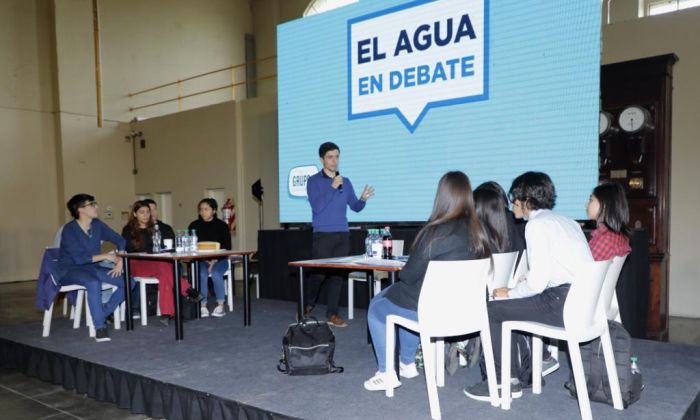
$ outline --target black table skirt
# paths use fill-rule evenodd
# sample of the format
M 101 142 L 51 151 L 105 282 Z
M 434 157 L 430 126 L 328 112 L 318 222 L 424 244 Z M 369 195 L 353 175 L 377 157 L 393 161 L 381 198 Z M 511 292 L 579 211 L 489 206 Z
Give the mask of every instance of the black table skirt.
M 258 234 L 258 249 L 260 292 L 262 298 L 294 301 L 298 300 L 298 269 L 287 265 L 291 261 L 311 259 L 312 231 L 308 229 L 291 229 L 287 230 L 261 230 Z M 624 325 L 633 337 L 646 339 L 646 324 L 648 308 L 649 287 L 648 236 L 646 231 L 636 230 L 632 239 L 632 251 L 623 268 L 616 288 L 618 297 L 621 317 Z M 392 234 L 395 239 L 405 240 L 403 253 L 407 254 L 418 230 L 417 226 L 416 227 L 392 228 Z M 365 230 L 351 230 L 351 255 L 364 254 Z M 367 284 L 356 282 L 354 296 L 356 308 L 367 308 Z M 347 306 L 347 288 L 343 287 L 341 298 L 341 306 Z M 326 302 L 324 287 L 318 300 L 322 305 Z

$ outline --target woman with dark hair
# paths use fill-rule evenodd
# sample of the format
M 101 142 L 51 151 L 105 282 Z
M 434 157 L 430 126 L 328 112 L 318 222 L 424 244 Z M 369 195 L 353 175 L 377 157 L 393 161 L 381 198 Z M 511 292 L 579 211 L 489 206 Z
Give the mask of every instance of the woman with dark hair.
M 416 237 L 409 259 L 401 272 L 401 281 L 384 290 L 371 301 L 368 313 L 368 322 L 378 365 L 378 372 L 363 384 L 370 391 L 385 390 L 389 384 L 395 386 L 400 384 L 395 372 L 386 372 L 385 358 L 386 344 L 386 319 L 388 315 L 395 314 L 417 321 L 417 312 L 418 300 L 428 265 L 431 260 L 464 260 L 485 258 L 490 256 L 489 244 L 475 213 L 471 187 L 469 179 L 464 173 L 456 171 L 447 173 L 440 179 L 431 216 Z M 400 350 L 400 375 L 405 378 L 412 378 L 418 375 L 414 361 L 419 339 L 418 334 L 402 328 L 399 332 Z
M 217 213 L 218 205 L 215 199 L 211 198 L 203 198 L 198 204 L 199 218 L 189 224 L 189 230 L 195 230 L 199 241 L 205 241 L 218 242 L 221 249 L 231 249 L 231 238 L 228 226 L 225 222 L 217 218 Z M 225 314 L 224 304 L 225 298 L 225 290 L 223 277 L 228 268 L 227 258 L 204 261 L 199 262 L 200 291 L 204 298 L 201 303 L 201 317 L 210 317 L 210 312 L 207 306 L 208 286 L 208 277 L 211 276 L 214 288 L 217 305 L 213 311 L 211 311 L 211 316 L 218 317 L 223 317 Z
M 103 222 L 98 219 L 98 205 L 93 196 L 86 194 L 76 194 L 67 203 L 67 207 L 74 220 L 65 225 L 61 234 L 60 249 L 60 255 L 57 267 L 56 277 L 61 285 L 70 285 L 74 284 L 84 286 L 87 290 L 87 301 L 96 331 L 96 342 L 110 341 L 105 320 L 106 316 L 112 313 L 123 300 L 124 296 L 122 273 L 123 260 L 114 253 L 102 253 L 101 248 L 102 241 L 113 242 L 119 251 L 124 250 L 125 242 L 123 238 Z M 103 305 L 101 298 L 103 282 L 117 287 L 108 301 Z M 103 263 L 108 263 L 110 268 L 105 267 Z
M 619 183 L 607 182 L 596 187 L 591 194 L 587 207 L 588 218 L 597 222 L 597 227 L 591 234 L 589 244 L 594 260 L 598 261 L 611 259 L 616 256 L 624 256 L 631 251 L 629 240 L 631 232 L 627 225 L 629 218 L 629 211 L 628 204 L 624 189 Z
M 519 223 L 514 215 L 509 209 L 508 200 L 505 190 L 495 181 L 487 181 L 478 186 L 474 191 L 474 199 L 478 218 L 482 223 L 492 245 L 492 252 L 496 253 L 520 251 L 526 248 L 524 233 L 525 223 Z
M 130 258 L 130 276 L 135 277 L 152 277 L 158 279 L 158 285 L 160 293 L 159 301 L 161 316 L 160 322 L 167 327 L 174 314 L 173 269 L 171 263 L 166 261 L 142 260 Z M 127 225 L 122 229 L 122 236 L 126 241 L 126 252 L 153 252 L 153 237 L 154 223 L 151 218 L 150 208 L 148 203 L 144 201 L 136 201 L 132 207 Z M 199 294 L 195 289 L 191 288 L 186 278 L 180 278 L 181 294 L 195 300 L 200 299 Z

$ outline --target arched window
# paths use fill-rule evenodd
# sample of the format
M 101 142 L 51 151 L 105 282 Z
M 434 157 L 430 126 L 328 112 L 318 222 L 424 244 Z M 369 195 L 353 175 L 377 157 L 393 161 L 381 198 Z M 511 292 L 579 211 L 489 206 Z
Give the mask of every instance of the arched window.
M 338 8 L 354 3 L 358 2 L 360 0 L 312 0 L 302 15 L 305 17 L 321 13 Z

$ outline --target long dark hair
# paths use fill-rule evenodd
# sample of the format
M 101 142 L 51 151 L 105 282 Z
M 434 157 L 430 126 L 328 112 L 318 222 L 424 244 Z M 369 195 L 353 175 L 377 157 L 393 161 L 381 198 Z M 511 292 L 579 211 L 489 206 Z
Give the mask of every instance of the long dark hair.
M 414 242 L 414 246 L 423 240 L 430 242 L 435 239 L 434 234 L 438 226 L 457 219 L 463 219 L 466 223 L 470 239 L 470 246 L 479 259 L 490 256 L 490 250 L 486 236 L 476 216 L 472 194 L 471 184 L 467 175 L 460 171 L 451 171 L 442 176 L 439 182 L 432 212 L 428 221 L 418 233 Z
M 498 253 L 506 252 L 510 246 L 507 218 L 509 217 L 506 211 L 501 193 L 489 188 L 481 188 L 481 186 L 474 190 L 473 196 L 476 210 L 476 214 L 489 240 L 492 252 Z
M 147 202 L 139 200 L 134 203 L 132 207 L 127 225 L 129 228 L 131 236 L 129 240 L 134 245 L 135 249 L 143 249 L 144 246 L 143 239 L 140 232 L 141 230 L 140 224 L 136 216 L 136 212 L 143 207 L 150 208 Z M 148 230 L 149 234 L 152 233 L 154 224 L 150 217 L 146 228 Z
M 619 183 L 613 182 L 606 182 L 594 188 L 592 195 L 600 202 L 600 213 L 597 219 L 606 225 L 607 228 L 614 232 L 621 233 L 627 237 L 631 237 L 631 231 L 627 225 L 629 221 L 629 208 L 628 203 L 624 189 Z

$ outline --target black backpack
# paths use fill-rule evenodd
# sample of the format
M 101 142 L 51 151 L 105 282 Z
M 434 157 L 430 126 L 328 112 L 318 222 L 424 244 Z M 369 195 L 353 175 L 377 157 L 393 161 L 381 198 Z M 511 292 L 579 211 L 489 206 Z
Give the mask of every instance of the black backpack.
M 314 375 L 332 373 L 341 373 L 344 369 L 334 365 L 333 359 L 335 347 L 335 337 L 327 322 L 321 322 L 314 319 L 306 318 L 298 323 L 290 324 L 283 339 L 283 354 L 277 367 L 280 372 L 291 375 Z
M 608 321 L 609 328 L 616 366 L 623 402 L 625 408 L 639 399 L 643 388 L 642 381 L 642 376 L 640 372 L 632 373 L 630 366 L 631 348 L 631 336 L 620 323 L 613 321 Z M 612 405 L 612 398 L 606 371 L 602 345 L 599 338 L 581 346 L 581 353 L 589 397 L 591 401 L 606 403 Z M 577 397 L 573 372 L 571 372 L 569 381 L 564 385 L 569 391 L 573 398 Z

